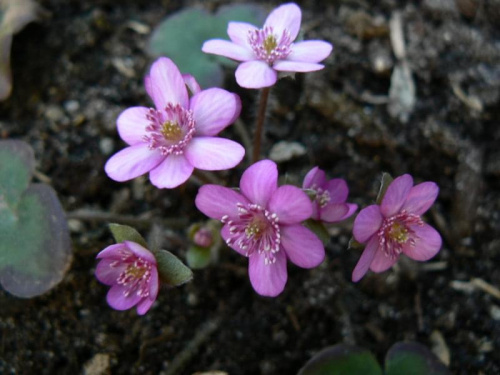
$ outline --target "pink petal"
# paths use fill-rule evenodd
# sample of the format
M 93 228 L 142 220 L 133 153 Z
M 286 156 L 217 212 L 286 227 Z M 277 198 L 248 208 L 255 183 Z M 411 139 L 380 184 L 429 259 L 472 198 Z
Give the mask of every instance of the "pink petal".
M 349 191 L 346 181 L 342 179 L 332 179 L 326 184 L 326 188 L 330 195 L 330 203 L 344 203 L 347 199 Z
M 199 190 L 195 200 L 195 204 L 198 209 L 207 216 L 213 219 L 221 220 L 223 216 L 228 215 L 231 220 L 239 218 L 237 205 L 239 203 L 244 204 L 248 204 L 249 202 L 244 196 L 232 189 L 216 185 L 203 185 Z
M 194 119 L 196 123 L 196 135 L 211 136 L 215 136 L 234 121 L 239 116 L 241 109 L 241 102 L 239 96 L 222 89 L 216 88 L 212 88 L 200 92 L 191 98 L 190 103 L 190 109 L 193 110 Z
M 255 26 L 248 23 L 242 22 L 229 22 L 227 32 L 231 41 L 239 45 L 244 46 L 249 46 L 248 38 L 250 30 L 258 30 Z
M 270 199 L 267 206 L 270 212 L 277 214 L 280 224 L 294 224 L 299 223 L 311 217 L 312 213 L 312 204 L 310 198 L 299 188 L 289 185 L 284 185 L 275 190 Z
M 361 210 L 355 219 L 353 229 L 353 234 L 356 240 L 361 243 L 365 243 L 372 236 L 377 232 L 382 224 L 383 218 L 380 212 L 380 209 L 378 205 L 371 205 Z
M 324 41 L 314 40 L 305 41 L 299 42 L 293 44 L 292 51 L 287 58 L 287 60 L 313 63 L 317 63 L 325 59 L 329 56 L 331 52 L 333 47 L 330 43 Z
M 121 182 L 133 179 L 150 171 L 159 165 L 165 158 L 158 150 L 150 150 L 147 143 L 141 143 L 126 148 L 111 157 L 107 162 L 105 166 L 105 171 L 111 179 Z
M 160 164 L 150 172 L 150 179 L 153 185 L 159 188 L 175 188 L 187 181 L 193 172 L 194 168 L 188 161 L 184 155 L 173 155 L 171 154 Z
M 153 101 L 153 91 L 152 87 L 151 78 L 149 75 L 146 75 L 144 78 L 144 83 L 145 89 L 147 93 Z
M 260 254 L 256 252 L 251 256 L 249 258 L 249 275 L 252 286 L 257 293 L 263 296 L 275 297 L 283 291 L 287 280 L 287 273 L 286 256 L 283 250 L 275 254 L 276 258 L 276 262 L 271 264 L 265 264 L 264 258 L 265 260 L 264 254 Z
M 102 259 L 98 264 L 96 268 L 95 275 L 98 280 L 102 283 L 106 285 L 113 285 L 117 283 L 117 279 L 127 266 L 124 262 L 120 263 L 114 266 L 110 266 L 118 260 L 110 259 Z
M 138 315 L 143 315 L 147 313 L 151 307 L 155 300 L 154 300 L 147 298 L 143 298 L 143 300 L 138 303 L 136 309 L 137 307 L 137 311 Z
M 243 174 L 240 181 L 240 187 L 242 194 L 252 202 L 257 204 L 263 207 L 267 207 L 268 202 L 274 192 L 277 188 L 278 172 L 276 163 L 269 160 L 262 160 L 250 166 Z
M 300 267 L 305 268 L 312 268 L 317 266 L 325 259 L 325 250 L 322 242 L 312 231 L 300 225 L 281 226 L 281 244 L 291 262 Z
M 349 211 L 349 206 L 344 203 L 331 203 L 320 209 L 320 219 L 325 222 L 330 223 L 337 222 L 343 220 L 346 216 Z
M 187 89 L 181 74 L 178 68 L 169 58 L 161 57 L 154 62 L 150 71 L 150 87 L 153 100 L 157 109 L 164 109 L 168 103 L 179 104 L 186 109 L 189 102 Z
M 147 249 L 135 242 L 131 241 L 124 241 L 124 244 L 138 257 L 152 264 L 156 264 L 156 259 L 152 253 Z
M 384 217 L 388 218 L 394 215 L 400 211 L 407 198 L 410 191 L 413 185 L 413 178 L 409 174 L 405 174 L 394 179 L 387 189 L 384 197 L 381 203 L 380 208 L 381 213 Z
M 262 61 L 248 61 L 239 65 L 235 73 L 237 83 L 242 87 L 247 88 L 257 89 L 271 86 L 275 84 L 277 79 L 277 74 L 275 70 L 268 66 L 268 64 Z
M 353 215 L 358 208 L 358 206 L 359 205 L 355 204 L 346 203 L 348 207 L 348 211 L 341 219 L 340 217 L 340 221 L 348 218 Z
M 197 81 L 196 81 L 195 77 L 190 74 L 182 74 L 182 77 L 186 86 L 187 86 L 190 95 L 193 96 L 201 92 L 201 88 Z
M 413 247 L 410 241 L 403 246 L 403 252 L 409 257 L 418 261 L 426 261 L 434 257 L 439 251 L 442 245 L 442 239 L 439 233 L 431 226 L 425 223 L 423 226 L 414 225 L 409 228 L 416 233 L 411 237 L 415 240 L 415 244 Z
M 117 128 L 120 136 L 127 144 L 132 145 L 144 142 L 143 138 L 146 133 L 145 128 L 150 124 L 146 117 L 149 111 L 149 109 L 145 107 L 131 107 L 122 112 L 117 119 Z
M 228 139 L 216 137 L 194 137 L 185 149 L 185 157 L 195 168 L 203 170 L 223 170 L 232 168 L 239 164 L 243 158 L 246 150 L 238 143 Z
M 141 297 L 135 293 L 131 293 L 127 296 L 124 294 L 128 289 L 122 285 L 114 285 L 108 292 L 107 297 L 107 301 L 110 306 L 114 309 L 119 310 L 125 310 L 129 309 L 138 303 L 143 297 Z
M 152 300 L 152 301 L 156 300 L 158 294 L 159 288 L 160 285 L 158 272 L 156 267 L 151 268 L 151 274 L 150 278 L 149 285 L 150 286 L 148 299 Z
M 378 251 L 377 251 L 373 260 L 370 266 L 370 269 L 374 272 L 379 273 L 384 272 L 393 266 L 397 261 L 399 257 L 399 256 L 392 258 L 386 255 L 384 251 L 380 250 Z
M 365 275 L 369 268 L 377 252 L 378 246 L 379 246 L 377 237 L 373 237 L 368 243 L 363 252 L 360 258 L 353 271 L 352 276 L 352 281 L 357 282 Z
M 323 187 L 323 185 L 325 185 L 327 181 L 325 176 L 325 172 L 318 167 L 316 166 L 307 173 L 305 177 L 302 185 L 304 189 L 312 188 L 313 186 L 318 187 Z
M 238 61 L 247 61 L 251 60 L 255 58 L 253 51 L 249 48 L 246 48 L 238 44 L 236 44 L 230 41 L 219 39 L 212 39 L 205 42 L 202 47 L 202 52 L 223 56 Z
M 227 242 L 228 239 L 232 238 L 232 236 L 230 232 L 230 226 L 226 223 L 221 230 L 221 235 L 223 239 Z M 248 257 L 247 253 L 248 251 L 241 248 L 237 243 L 233 242 L 231 242 L 228 246 L 237 252 L 241 255 Z
M 290 37 L 292 41 L 295 40 L 299 32 L 301 23 L 301 10 L 296 4 L 292 3 L 288 3 L 280 6 L 272 11 L 267 18 L 265 22 L 264 27 L 272 27 L 274 34 L 280 37 L 285 29 L 290 33 Z
M 306 62 L 302 62 L 283 60 L 278 60 L 273 65 L 273 69 L 278 71 L 293 72 L 308 72 L 317 71 L 323 69 L 325 65 L 314 63 Z
M 122 243 L 119 243 L 108 246 L 100 252 L 98 254 L 96 257 L 98 259 L 109 259 L 118 260 L 122 258 L 120 251 L 124 251 L 129 252 L 131 251 Z
M 404 204 L 401 210 L 406 210 L 407 212 L 412 214 L 421 215 L 425 213 L 432 205 L 436 199 L 439 192 L 439 187 L 433 182 L 424 182 L 412 187 Z

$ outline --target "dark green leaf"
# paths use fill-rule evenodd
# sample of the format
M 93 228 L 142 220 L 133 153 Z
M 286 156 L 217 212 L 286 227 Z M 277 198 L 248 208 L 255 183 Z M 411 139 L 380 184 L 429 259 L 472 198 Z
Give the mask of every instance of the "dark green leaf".
M 390 348 L 385 361 L 386 375 L 451 375 L 451 373 L 444 364 L 439 361 L 438 359 L 429 349 L 422 345 L 417 343 L 397 343 Z
M 110 231 L 111 231 L 114 238 L 117 243 L 121 243 L 125 241 L 131 241 L 137 243 L 147 249 L 148 249 L 148 245 L 144 238 L 135 229 L 131 227 L 126 225 L 122 225 L 114 223 L 109 224 Z
M 160 250 L 154 254 L 156 258 L 157 262 L 158 270 L 160 277 L 161 281 L 167 284 L 172 286 L 176 286 L 181 285 L 189 281 L 193 278 L 193 273 L 188 267 L 183 264 L 181 260 L 171 253 L 165 250 Z

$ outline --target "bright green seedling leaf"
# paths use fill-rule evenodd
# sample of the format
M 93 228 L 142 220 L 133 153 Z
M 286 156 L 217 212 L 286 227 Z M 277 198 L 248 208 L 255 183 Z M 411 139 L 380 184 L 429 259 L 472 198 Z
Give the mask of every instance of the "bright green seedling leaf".
M 187 251 L 186 258 L 187 263 L 190 268 L 195 269 L 201 269 L 205 268 L 210 264 L 211 260 L 211 249 L 193 245 L 193 246 L 189 247 Z
M 321 240 L 325 246 L 329 243 L 330 239 L 330 235 L 328 231 L 324 225 L 321 221 L 317 221 L 312 219 L 308 219 L 308 220 L 304 222 L 304 226 L 306 227 L 316 234 Z
M 148 250 L 148 245 L 145 239 L 133 228 L 129 226 L 112 223 L 109 224 L 109 228 L 114 238 L 117 243 L 121 243 L 125 241 L 131 241 L 137 243 Z
M 393 180 L 392 176 L 388 173 L 383 173 L 382 177 L 381 184 L 378 195 L 377 194 L 376 204 L 380 205 L 390 184 L 391 184 Z
M 44 293 L 61 281 L 70 264 L 71 258 L 70 239 L 64 212 L 55 192 L 50 186 L 43 184 L 34 184 L 28 186 L 34 166 L 33 152 L 29 145 L 20 141 L 0 141 L 0 283 L 8 292 L 19 297 L 29 298 Z
M 154 31 L 149 42 L 150 53 L 154 56 L 166 56 L 172 59 L 180 69 L 182 73 L 189 73 L 195 77 L 202 88 L 221 86 L 223 79 L 223 72 L 220 66 L 221 63 L 228 64 L 230 60 L 203 53 L 201 50 L 203 43 L 207 40 L 216 38 L 227 39 L 227 26 L 229 21 L 241 21 L 261 26 L 266 13 L 262 7 L 252 4 L 238 4 L 220 7 L 216 14 L 212 14 L 203 9 L 189 8 L 175 13 L 167 17 Z
M 383 375 L 382 371 L 374 356 L 366 349 L 350 345 L 340 344 L 323 349 L 310 360 L 306 364 L 299 372 L 298 375 Z
M 188 267 L 183 264 L 181 260 L 171 253 L 165 250 L 160 250 L 154 254 L 157 262 L 158 270 L 161 281 L 171 286 L 178 286 L 183 284 L 189 281 L 193 278 L 193 273 Z
M 448 369 L 429 349 L 422 345 L 417 343 L 397 343 L 390 348 L 385 361 L 386 375 L 399 375 L 403 374 L 408 375 L 451 375 L 451 373 Z

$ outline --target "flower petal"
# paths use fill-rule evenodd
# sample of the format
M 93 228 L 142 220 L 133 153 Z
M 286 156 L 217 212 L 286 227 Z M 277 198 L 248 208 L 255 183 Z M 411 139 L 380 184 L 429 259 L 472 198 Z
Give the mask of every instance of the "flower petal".
M 276 258 L 276 262 L 271 264 L 265 264 L 265 256 L 256 252 L 251 256 L 249 258 L 249 275 L 252 286 L 257 293 L 263 296 L 275 297 L 283 291 L 287 280 L 287 273 L 286 256 L 284 251 L 280 251 L 275 254 Z
M 371 205 L 361 210 L 355 219 L 353 229 L 353 234 L 356 240 L 361 243 L 365 243 L 372 236 L 377 232 L 382 224 L 383 218 L 380 212 L 380 209 L 378 205 Z
M 305 177 L 302 185 L 304 189 L 307 189 L 315 187 L 323 187 L 326 183 L 327 181 L 325 176 L 325 172 L 318 167 L 316 166 L 307 173 Z
M 155 300 L 153 300 L 149 298 L 143 298 L 143 300 L 138 303 L 136 308 L 137 310 L 137 314 L 139 315 L 143 315 L 147 313 L 151 307 Z
M 241 255 L 248 257 L 248 250 L 245 250 L 240 247 L 237 242 L 232 241 L 231 240 L 229 244 L 226 242 L 232 238 L 231 232 L 230 234 L 230 226 L 226 223 L 221 230 L 221 235 L 224 240 L 229 247 L 237 252 Z
M 102 259 L 98 264 L 96 268 L 95 275 L 98 280 L 102 283 L 106 285 L 113 285 L 117 283 L 117 280 L 121 273 L 126 269 L 127 265 L 123 263 L 114 264 L 118 261 L 114 259 Z
M 141 297 L 136 293 L 131 293 L 126 296 L 125 293 L 128 289 L 128 288 L 122 285 L 113 285 L 107 294 L 107 302 L 113 309 L 118 310 L 125 310 L 129 309 L 138 303 L 143 297 Z
M 381 213 L 384 217 L 388 218 L 394 215 L 400 211 L 407 198 L 410 191 L 413 185 L 413 178 L 408 174 L 400 176 L 393 180 L 387 189 L 384 197 L 381 203 L 380 208 Z
M 421 215 L 425 213 L 432 205 L 436 199 L 439 192 L 439 187 L 433 182 L 425 182 L 417 185 L 411 188 L 406 200 L 402 208 L 404 210 L 412 214 Z
M 257 30 L 257 27 L 251 24 L 244 22 L 229 22 L 227 32 L 231 41 L 239 45 L 244 46 L 249 46 L 248 38 L 250 30 Z
M 262 61 L 248 61 L 239 65 L 235 73 L 237 83 L 242 87 L 256 89 L 260 88 L 269 87 L 275 84 L 277 79 L 277 74 L 275 70 L 268 66 L 268 64 Z
M 189 102 L 187 89 L 181 74 L 177 66 L 169 58 L 161 57 L 154 62 L 150 70 L 150 85 L 151 95 L 157 109 L 164 109 L 168 103 L 179 104 L 186 109 Z
M 267 207 L 268 202 L 274 192 L 277 188 L 278 174 L 277 165 L 273 161 L 267 160 L 262 160 L 252 165 L 246 169 L 241 178 L 240 183 L 240 187 L 242 194 L 252 202 L 257 204 L 263 207 Z
M 124 241 L 124 244 L 134 253 L 137 257 L 141 258 L 149 263 L 156 265 L 156 259 L 152 253 L 147 249 L 135 242 L 131 241 Z
M 144 78 L 144 83 L 145 89 L 147 93 L 153 101 L 154 103 L 153 96 L 153 92 L 152 88 L 151 77 L 148 75 L 147 74 Z
M 110 259 L 117 260 L 122 258 L 122 254 L 119 252 L 122 251 L 130 252 L 130 250 L 122 243 L 116 243 L 118 244 L 113 244 L 100 251 L 96 257 L 98 259 Z
M 277 214 L 280 224 L 294 224 L 299 223 L 311 217 L 313 209 L 311 201 L 307 195 L 300 188 L 290 185 L 283 185 L 274 191 L 267 205 L 269 210 L 270 211 Z
M 239 218 L 237 205 L 238 203 L 245 204 L 249 203 L 245 197 L 232 189 L 221 186 L 208 184 L 208 185 L 201 186 L 195 199 L 195 206 L 205 215 L 213 219 L 221 220 L 223 216 L 228 215 L 231 220 Z
M 286 60 L 304 62 L 317 63 L 327 58 L 330 54 L 333 48 L 331 44 L 327 42 L 318 40 L 311 40 L 307 41 L 298 42 L 293 44 L 292 51 Z
M 300 30 L 301 20 L 301 10 L 296 4 L 292 3 L 288 3 L 280 6 L 272 11 L 268 16 L 265 22 L 264 27 L 272 27 L 274 34 L 280 37 L 285 29 L 290 33 L 290 37 L 292 41 L 295 40 Z
M 238 61 L 247 61 L 251 60 L 255 58 L 253 51 L 249 48 L 246 48 L 238 44 L 234 43 L 230 41 L 219 39 L 212 39 L 205 42 L 202 47 L 202 52 L 223 56 Z
M 329 193 L 330 199 L 329 203 L 344 203 L 347 199 L 349 191 L 346 181 L 342 179 L 333 179 L 328 181 L 326 185 L 326 189 Z
M 347 214 L 349 210 L 349 206 L 344 203 L 331 203 L 320 209 L 320 220 L 329 223 L 337 222 L 343 220 Z
M 126 142 L 127 144 L 132 145 L 144 142 L 143 138 L 146 133 L 146 127 L 150 124 L 146 117 L 149 111 L 149 109 L 145 107 L 131 107 L 122 112 L 117 119 L 117 126 L 118 132 L 122 140 Z
M 374 272 L 379 273 L 384 272 L 393 266 L 397 261 L 399 257 L 398 255 L 394 258 L 387 256 L 385 252 L 381 250 L 380 250 L 378 251 L 377 251 L 373 260 L 370 266 L 370 269 Z
M 301 225 L 281 226 L 281 244 L 291 262 L 300 267 L 305 268 L 312 268 L 317 266 L 322 263 L 325 257 L 325 250 L 322 242 L 313 232 Z
M 241 101 L 238 95 L 234 94 L 222 89 L 216 88 L 212 88 L 200 92 L 191 98 L 190 103 L 190 108 L 193 112 L 194 119 L 196 123 L 196 135 L 211 136 L 215 136 L 225 128 L 234 122 L 241 112 Z
M 414 236 L 411 237 L 415 240 L 415 244 L 413 245 L 408 241 L 403 247 L 404 254 L 413 259 L 419 261 L 426 261 L 434 257 L 439 251 L 442 245 L 442 239 L 439 233 L 431 226 L 425 223 L 423 226 L 414 225 L 409 228 L 414 231 Z
M 302 62 L 283 60 L 279 60 L 274 63 L 272 68 L 278 71 L 293 72 L 308 72 L 317 71 L 323 69 L 325 65 L 314 63 L 306 62 Z
M 194 168 L 188 161 L 184 155 L 169 155 L 165 160 L 150 172 L 150 179 L 153 185 L 159 188 L 175 188 L 187 181 L 193 172 Z
M 352 281 L 357 282 L 365 275 L 369 268 L 377 252 L 378 246 L 379 246 L 378 242 L 378 238 L 373 237 L 368 243 L 363 252 L 353 271 L 352 276 Z
M 201 88 L 197 81 L 196 81 L 195 77 L 190 74 L 182 74 L 182 77 L 186 86 L 188 89 L 190 95 L 193 96 L 201 92 Z
M 160 284 L 159 281 L 159 277 L 158 272 L 156 267 L 151 268 L 151 274 L 149 284 L 150 288 L 149 289 L 149 294 L 148 299 L 152 300 L 156 300 L 158 293 Z
M 111 179 L 121 182 L 133 179 L 150 171 L 159 165 L 165 158 L 158 150 L 150 150 L 146 143 L 141 143 L 126 148 L 111 157 L 107 162 L 105 166 L 105 171 Z
M 245 154 L 245 149 L 238 143 L 228 139 L 216 137 L 194 137 L 183 152 L 186 158 L 195 168 L 203 170 L 223 170 L 232 168 L 241 162 Z

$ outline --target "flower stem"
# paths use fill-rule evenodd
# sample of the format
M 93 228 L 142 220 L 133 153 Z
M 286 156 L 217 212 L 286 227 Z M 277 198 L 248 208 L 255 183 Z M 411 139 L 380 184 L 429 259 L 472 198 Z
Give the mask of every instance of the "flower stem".
M 253 150 L 252 159 L 252 164 L 258 161 L 260 157 L 261 144 L 263 127 L 267 105 L 270 90 L 270 86 L 262 89 L 259 102 L 259 107 L 257 115 L 255 131 L 254 138 Z

